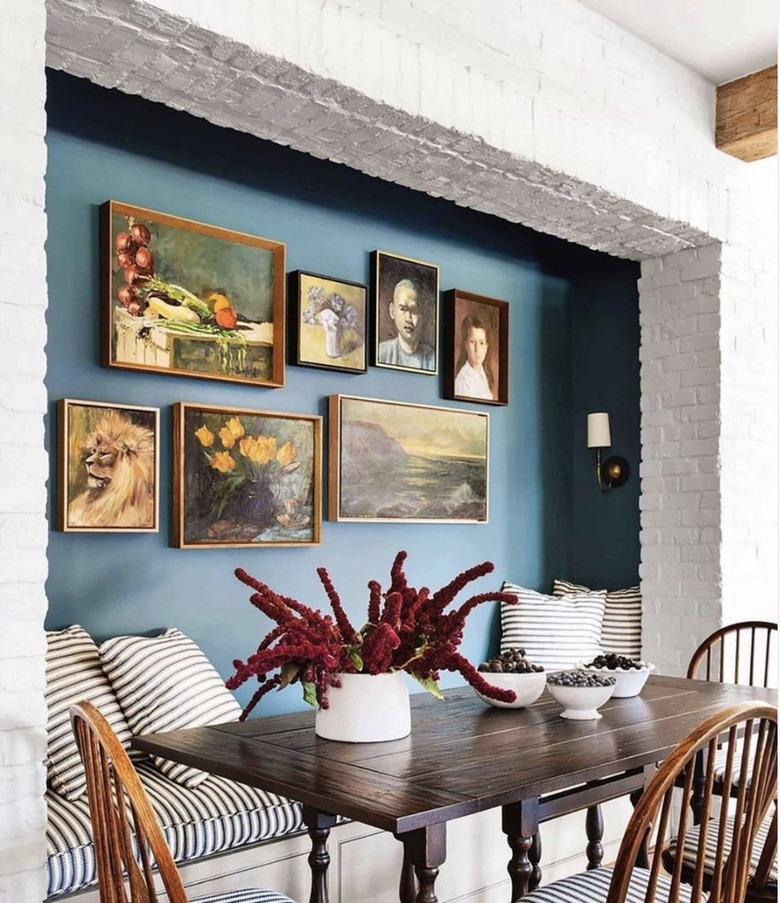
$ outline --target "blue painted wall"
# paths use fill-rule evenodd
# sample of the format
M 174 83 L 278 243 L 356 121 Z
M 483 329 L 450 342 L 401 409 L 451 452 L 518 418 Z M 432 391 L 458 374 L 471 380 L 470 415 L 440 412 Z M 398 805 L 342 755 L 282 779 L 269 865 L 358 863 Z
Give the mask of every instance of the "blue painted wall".
M 572 426 L 573 460 L 572 497 L 574 538 L 570 563 L 572 580 L 593 587 L 621 588 L 638 583 L 639 541 L 639 518 L 640 408 L 638 402 L 639 370 L 639 326 L 637 312 L 637 276 L 633 267 L 618 269 L 608 273 L 597 271 L 576 277 L 571 286 L 576 312 L 572 319 Z M 620 488 L 601 493 L 597 485 L 594 452 L 587 448 L 587 412 L 606 411 L 610 416 L 612 448 L 602 453 L 604 458 L 615 453 L 627 459 L 630 471 L 629 481 Z
M 281 592 L 322 608 L 327 604 L 314 570 L 326 565 L 352 619 L 360 623 L 366 609 L 368 579 L 384 580 L 396 551 L 407 549 L 409 581 L 437 588 L 462 569 L 486 558 L 496 563 L 496 573 L 474 586 L 479 592 L 498 587 L 503 578 L 546 589 L 554 576 L 572 573 L 575 546 L 572 424 L 585 416 L 574 409 L 576 296 L 594 279 L 609 281 L 637 268 L 536 233 L 235 132 L 217 129 L 201 120 L 57 73 L 49 74 L 47 187 L 49 312 L 49 449 L 55 450 L 53 406 L 62 397 L 159 406 L 161 410 L 161 529 L 159 535 L 50 534 L 49 628 L 80 622 L 98 639 L 126 632 L 148 632 L 174 624 L 196 639 L 225 676 L 234 657 L 246 657 L 269 627 L 231 572 L 240 565 Z M 381 248 L 439 263 L 442 290 L 455 287 L 509 300 L 511 307 L 511 405 L 491 411 L 490 518 L 488 525 L 324 524 L 322 545 L 309 549 L 176 550 L 169 547 L 171 520 L 171 405 L 183 401 L 325 415 L 327 395 L 338 393 L 465 408 L 442 400 L 439 378 L 373 368 L 359 376 L 289 366 L 284 389 L 269 389 L 99 367 L 98 206 L 110 198 L 286 242 L 288 270 L 301 268 L 367 282 L 370 250 Z M 471 660 L 481 660 L 497 641 L 497 610 L 485 605 L 471 616 L 462 650 Z M 261 707 L 264 714 L 301 707 L 297 688 L 272 695 Z M 616 372 L 622 387 L 621 403 L 638 411 L 638 377 Z M 628 318 L 637 318 L 636 291 L 624 298 Z M 57 485 L 53 454 L 50 488 Z

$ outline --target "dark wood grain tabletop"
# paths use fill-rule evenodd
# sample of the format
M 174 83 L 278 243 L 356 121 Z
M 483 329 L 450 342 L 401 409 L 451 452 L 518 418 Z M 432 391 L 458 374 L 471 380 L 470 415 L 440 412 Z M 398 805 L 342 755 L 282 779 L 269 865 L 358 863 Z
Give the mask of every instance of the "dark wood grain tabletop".
M 546 692 L 536 704 L 524 709 L 496 709 L 481 701 L 469 687 L 448 690 L 443 702 L 423 693 L 412 696 L 412 732 L 402 740 L 352 745 L 316 737 L 313 711 L 133 738 L 134 747 L 303 802 L 307 824 L 321 858 L 332 816 L 342 816 L 395 833 L 404 843 L 409 866 L 416 869 L 417 887 L 406 877 L 401 889 L 401 900 L 434 901 L 433 879 L 445 856 L 446 821 L 499 806 L 504 808 L 504 828 L 515 854 L 508 868 L 513 879 L 513 897 L 519 898 L 529 885 L 531 836 L 545 816 L 538 808 L 540 798 L 561 793 L 571 797 L 582 791 L 581 802 L 550 810 L 550 815 L 583 807 L 626 791 L 628 785 L 605 791 L 600 788 L 622 774 L 636 776 L 661 759 L 698 723 L 714 712 L 741 701 L 761 699 L 776 705 L 776 691 L 652 675 L 639 697 L 608 700 L 598 721 L 567 721 L 560 717 L 561 708 Z M 319 876 L 320 893 L 311 899 L 328 900 L 323 875 Z

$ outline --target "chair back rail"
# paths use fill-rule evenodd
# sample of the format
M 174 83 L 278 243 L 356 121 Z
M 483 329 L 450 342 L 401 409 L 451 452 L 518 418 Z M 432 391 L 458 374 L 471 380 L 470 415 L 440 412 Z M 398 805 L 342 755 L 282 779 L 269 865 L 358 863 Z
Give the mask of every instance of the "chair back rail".
M 762 621 L 744 621 L 725 626 L 715 631 L 702 642 L 692 655 L 686 677 L 764 687 L 772 686 L 777 671 L 777 623 Z
M 71 707 L 70 714 L 78 748 L 86 771 L 88 800 L 92 825 L 101 903 L 158 903 L 159 898 L 155 885 L 152 866 L 156 866 L 169 903 L 188 903 L 183 884 L 150 801 L 127 754 L 111 728 L 97 708 L 85 700 Z
M 747 893 L 751 858 L 758 828 L 777 796 L 777 710 L 768 704 L 748 702 L 728 708 L 704 721 L 687 736 L 664 761 L 647 786 L 633 813 L 616 860 L 607 903 L 624 903 L 635 864 L 643 859 L 648 863 L 650 875 L 644 903 L 679 903 L 690 898 L 691 903 L 742 903 Z M 689 803 L 694 787 L 694 775 L 697 757 L 703 760 L 704 788 L 694 876 L 685 873 L 682 856 L 676 856 L 670 876 L 664 869 L 663 863 L 669 837 L 683 837 L 692 826 L 693 818 Z M 725 794 L 719 797 L 715 783 L 715 753 L 725 748 L 727 759 Z M 716 840 L 717 855 L 713 871 L 705 874 L 705 851 L 714 836 Z M 661 875 L 671 880 L 669 895 L 657 895 Z M 683 799 L 679 801 L 676 796 L 681 790 Z M 713 804 L 716 800 L 721 804 L 719 810 Z

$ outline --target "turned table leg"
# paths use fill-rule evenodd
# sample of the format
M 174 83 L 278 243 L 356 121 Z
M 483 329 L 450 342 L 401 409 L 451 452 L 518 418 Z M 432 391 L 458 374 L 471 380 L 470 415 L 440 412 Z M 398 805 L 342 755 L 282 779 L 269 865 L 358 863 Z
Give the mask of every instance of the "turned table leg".
M 399 891 L 400 903 L 437 903 L 438 899 L 435 893 L 434 884 L 440 868 L 446 857 L 446 823 L 442 823 L 396 835 L 404 846 L 404 863 Z
M 515 903 L 537 886 L 541 879 L 541 870 L 539 866 L 539 860 L 541 853 L 541 841 L 536 839 L 539 831 L 538 816 L 538 799 L 507 804 L 502 807 L 502 829 L 505 834 L 512 853 L 507 869 L 511 880 L 511 900 Z
M 595 805 L 588 808 L 586 812 L 586 833 L 588 841 L 586 848 L 588 863 L 587 869 L 591 870 L 600 868 L 603 860 L 604 850 L 602 843 L 604 827 L 602 811 L 600 805 Z
M 531 889 L 538 887 L 541 882 L 542 875 L 540 865 L 542 850 L 541 834 L 538 828 L 536 834 L 533 836 L 531 848 L 529 852 L 529 858 L 532 868 L 532 872 L 530 884 Z
M 312 875 L 312 882 L 309 903 L 329 903 L 329 898 L 327 880 L 327 874 L 330 858 L 327 847 L 327 841 L 331 827 L 336 823 L 336 817 L 330 814 L 321 812 L 313 807 L 303 805 L 303 820 L 307 827 L 309 835 L 312 841 L 312 849 L 308 859 Z

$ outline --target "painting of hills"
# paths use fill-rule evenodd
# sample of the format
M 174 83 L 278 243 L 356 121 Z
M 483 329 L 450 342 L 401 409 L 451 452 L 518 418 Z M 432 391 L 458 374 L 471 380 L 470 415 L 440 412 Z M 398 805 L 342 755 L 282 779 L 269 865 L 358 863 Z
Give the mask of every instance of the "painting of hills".
M 331 396 L 331 448 L 330 519 L 340 520 L 486 523 L 488 516 L 488 415 L 455 409 L 342 396 Z

